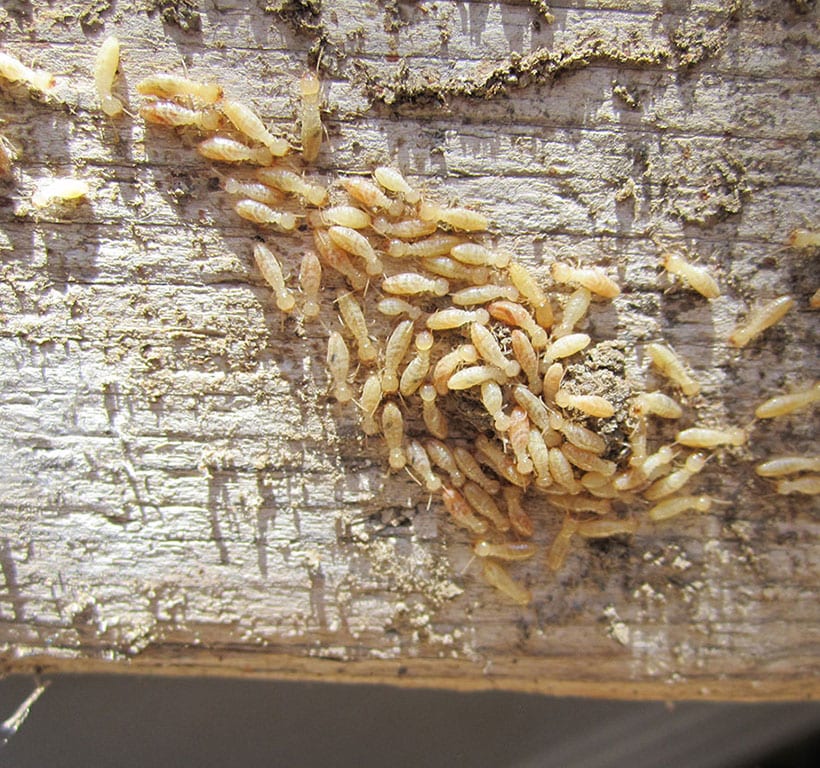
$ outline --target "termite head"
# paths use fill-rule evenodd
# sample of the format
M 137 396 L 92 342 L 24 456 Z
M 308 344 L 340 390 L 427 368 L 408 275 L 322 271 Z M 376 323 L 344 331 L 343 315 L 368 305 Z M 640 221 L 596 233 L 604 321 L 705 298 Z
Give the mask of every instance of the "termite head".
M 307 71 L 301 76 L 299 83 L 299 89 L 302 97 L 309 97 L 318 95 L 320 90 L 320 80 L 315 72 Z

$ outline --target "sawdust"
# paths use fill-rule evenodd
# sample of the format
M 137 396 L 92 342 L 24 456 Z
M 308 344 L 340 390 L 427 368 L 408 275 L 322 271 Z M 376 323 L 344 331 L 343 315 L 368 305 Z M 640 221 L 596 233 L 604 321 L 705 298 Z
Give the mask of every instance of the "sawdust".
M 721 14 L 706 14 L 688 15 L 670 32 L 669 39 L 681 68 L 689 68 L 719 55 L 725 47 L 730 30 L 738 22 L 743 0 L 732 0 Z
M 145 8 L 149 15 L 159 13 L 160 17 L 164 23 L 174 25 L 186 32 L 199 32 L 201 28 L 201 19 L 198 7 L 198 0 L 145 0 Z

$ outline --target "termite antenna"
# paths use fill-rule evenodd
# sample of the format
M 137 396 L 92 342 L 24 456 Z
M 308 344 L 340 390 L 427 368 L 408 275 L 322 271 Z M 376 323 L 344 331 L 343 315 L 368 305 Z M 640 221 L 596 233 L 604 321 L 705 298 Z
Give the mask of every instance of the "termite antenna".
M 407 473 L 415 483 L 422 487 L 423 483 L 414 475 L 409 466 L 405 465 L 404 468 Z
M 463 568 L 459 573 L 460 576 L 463 576 L 471 566 L 476 559 L 476 555 L 472 554 L 470 558 Z

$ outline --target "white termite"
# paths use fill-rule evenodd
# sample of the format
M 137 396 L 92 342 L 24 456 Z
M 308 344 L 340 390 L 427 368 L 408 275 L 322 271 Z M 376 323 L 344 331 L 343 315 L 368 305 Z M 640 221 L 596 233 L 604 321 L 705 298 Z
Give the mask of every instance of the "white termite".
M 431 435 L 441 440 L 446 440 L 449 435 L 449 427 L 447 418 L 439 408 L 436 402 L 437 396 L 437 392 L 432 384 L 423 384 L 419 390 L 419 394 L 422 401 L 422 412 L 423 420 L 428 431 Z
M 382 384 L 382 391 L 387 394 L 397 392 L 399 387 L 398 368 L 407 353 L 413 337 L 414 324 L 412 320 L 404 320 L 399 323 L 393 331 L 387 341 L 385 350 L 384 363 L 381 380 Z
M 452 247 L 464 241 L 460 236 L 443 233 L 439 233 L 413 243 L 406 243 L 398 239 L 391 242 L 388 248 L 388 254 L 394 258 L 412 257 L 425 259 L 448 255 Z
M 448 390 L 463 390 L 478 386 L 490 381 L 500 384 L 506 383 L 508 379 L 505 374 L 501 370 L 494 366 L 488 365 L 478 365 L 464 368 L 451 375 L 447 382 Z
M 620 287 L 601 270 L 594 268 L 575 268 L 560 262 L 554 262 L 551 269 L 553 278 L 556 282 L 576 284 L 586 288 L 594 294 L 611 299 L 617 297 L 620 293 Z
M 615 411 L 614 405 L 604 397 L 595 395 L 575 395 L 570 393 L 564 389 L 559 389 L 555 396 L 555 402 L 559 407 L 567 409 L 572 408 L 580 411 L 586 415 L 596 418 L 608 418 L 614 415 Z
M 449 389 L 448 382 L 450 378 L 459 367 L 464 364 L 470 365 L 478 361 L 478 354 L 476 348 L 471 344 L 457 346 L 454 350 L 444 355 L 434 366 L 432 380 L 437 393 L 441 396 L 447 395 Z
M 771 457 L 755 467 L 755 472 L 762 477 L 777 477 L 809 471 L 812 472 L 820 472 L 820 457 L 816 456 L 811 456 L 786 455 Z
M 509 262 L 509 254 L 502 251 L 492 251 L 476 243 L 465 242 L 457 245 L 451 249 L 450 254 L 453 258 L 462 263 L 472 266 L 488 266 L 503 269 Z
M 299 282 L 304 298 L 302 304 L 302 314 L 305 319 L 312 319 L 318 316 L 320 309 L 319 298 L 321 290 L 322 266 L 316 254 L 309 251 L 302 258 L 300 265 Z
M 658 522 L 672 518 L 684 512 L 691 511 L 706 513 L 710 511 L 712 504 L 712 499 L 707 496 L 682 496 L 666 499 L 655 505 L 648 510 L 648 514 L 651 520 Z
M 361 306 L 354 296 L 348 292 L 341 292 L 336 299 L 343 322 L 356 340 L 359 361 L 363 363 L 372 363 L 376 359 L 378 351 L 375 345 L 371 340 L 369 336 L 366 320 Z
M 291 212 L 278 210 L 255 200 L 242 199 L 234 205 L 234 210 L 240 217 L 262 226 L 272 226 L 284 231 L 293 231 L 297 224 L 297 216 Z
M 204 83 L 175 75 L 166 73 L 156 73 L 140 81 L 136 87 L 138 93 L 167 99 L 182 97 L 191 97 L 204 104 L 214 104 L 222 98 L 222 88 L 216 84 Z
M 238 131 L 254 141 L 261 143 L 269 150 L 270 154 L 276 157 L 282 157 L 290 151 L 290 146 L 286 139 L 274 136 L 266 127 L 257 114 L 248 106 L 236 100 L 230 99 L 222 99 L 219 103 L 219 108 Z
M 447 208 L 431 202 L 423 201 L 419 207 L 419 218 L 430 221 L 443 222 L 457 230 L 468 231 L 485 231 L 488 227 L 488 220 L 484 215 L 472 210 L 460 207 Z
M 646 350 L 653 364 L 666 376 L 679 387 L 686 396 L 694 396 L 700 392 L 700 385 L 687 371 L 683 362 L 670 347 L 657 343 L 651 343 L 646 346 Z
M 343 338 L 338 331 L 332 330 L 328 338 L 327 361 L 327 366 L 331 379 L 331 384 L 334 398 L 341 403 L 350 402 L 353 398 L 353 391 L 347 380 L 350 370 L 350 360 L 349 351 Z
M 328 195 L 328 189 L 323 185 L 309 181 L 295 171 L 285 167 L 268 167 L 257 169 L 256 174 L 257 179 L 263 183 L 276 188 L 288 194 L 298 196 L 311 205 L 320 206 L 326 203 Z M 342 247 L 341 243 L 336 243 Z
M 554 326 L 552 333 L 553 338 L 556 339 L 572 334 L 575 327 L 583 318 L 586 314 L 590 305 L 592 296 L 590 291 L 586 288 L 580 287 L 569 296 L 563 307 L 561 322 Z
M 484 325 L 489 322 L 489 317 L 488 313 L 485 309 L 481 308 L 474 310 L 466 310 L 454 308 L 446 308 L 435 312 L 428 316 L 426 320 L 426 324 L 429 329 L 436 331 L 447 330 L 457 328 L 470 323 Z
M 472 481 L 484 489 L 488 494 L 495 495 L 501 490 L 501 485 L 496 480 L 489 477 L 484 473 L 479 464 L 471 452 L 462 446 L 455 446 L 453 449 L 453 455 L 459 468 L 467 479 Z
M 591 341 L 590 335 L 583 333 L 573 333 L 561 337 L 554 340 L 546 350 L 544 357 L 546 362 L 550 362 L 572 356 L 582 351 L 588 347 Z
M 382 397 L 381 380 L 378 374 L 373 373 L 367 378 L 363 386 L 359 404 L 362 412 L 361 425 L 363 432 L 367 435 L 373 435 L 379 432 L 379 426 L 376 420 L 375 415 L 381 402 Z
M 54 77 L 51 73 L 41 70 L 32 69 L 11 55 L 0 51 L 0 76 L 11 82 L 19 82 L 31 89 L 45 93 L 53 88 L 56 82 Z
M 720 289 L 717 283 L 707 268 L 692 264 L 678 254 L 667 253 L 664 258 L 664 267 L 668 273 L 681 279 L 694 290 L 708 299 L 718 298 L 720 294 Z
M 480 355 L 486 362 L 499 368 L 510 378 L 517 376 L 521 369 L 520 364 L 507 358 L 492 333 L 485 325 L 473 322 L 470 326 L 471 341 Z
M 820 382 L 809 389 L 784 395 L 778 395 L 767 400 L 756 408 L 755 415 L 757 419 L 768 419 L 787 415 L 811 407 L 820 400 Z
M 103 112 L 107 115 L 113 117 L 123 113 L 123 103 L 111 93 L 113 85 L 119 65 L 120 49 L 119 40 L 114 36 L 109 36 L 103 42 L 98 50 L 95 60 L 94 71 L 95 86 Z
M 537 324 L 534 319 L 524 307 L 518 303 L 502 300 L 491 303 L 487 308 L 492 317 L 510 326 L 523 328 L 529 335 L 534 349 L 542 349 L 547 346 L 548 337 L 546 331 Z
M 435 439 L 427 439 L 423 443 L 428 455 L 433 463 L 445 471 L 449 476 L 452 483 L 457 487 L 461 488 L 465 482 L 465 478 L 458 466 L 452 452 L 447 444 L 442 441 Z
M 421 477 L 425 484 L 426 489 L 432 493 L 439 491 L 442 487 L 441 479 L 433 472 L 428 454 L 426 450 L 422 444 L 415 440 L 408 442 L 407 451 L 407 456 L 411 466 Z
M 501 565 L 490 559 L 485 559 L 483 567 L 483 575 L 488 584 L 494 587 L 516 604 L 523 606 L 528 605 L 532 599 L 532 593 L 522 585 L 513 579 Z
M 320 111 L 321 105 L 321 83 L 316 73 L 308 71 L 303 74 L 299 82 L 300 106 L 300 128 L 302 148 L 302 156 L 307 163 L 312 163 L 317 159 L 321 146 L 323 135 L 323 130 Z
M 494 420 L 494 427 L 499 432 L 506 432 L 510 425 L 510 418 L 503 412 L 504 399 L 502 390 L 498 383 L 494 381 L 486 381 L 481 384 L 481 400 L 487 412 Z
M 213 136 L 197 144 L 197 150 L 203 157 L 220 162 L 238 163 L 243 162 L 250 162 L 259 165 L 268 165 L 272 159 L 270 152 L 266 147 L 251 147 L 239 141 L 223 136 Z
M 421 314 L 421 309 L 400 298 L 391 296 L 381 299 L 377 305 L 377 309 L 381 314 L 392 317 L 396 317 L 405 314 L 409 317 L 414 320 L 419 318 Z
M 776 489 L 777 493 L 783 495 L 795 494 L 810 495 L 816 495 L 820 494 L 820 475 L 815 474 L 813 475 L 808 475 L 794 479 L 782 479 L 777 482 Z
M 387 402 L 382 411 L 382 430 L 389 452 L 389 465 L 391 469 L 396 471 L 402 469 L 406 464 L 407 460 L 404 448 L 404 421 L 401 411 L 394 402 Z
M 367 238 L 355 229 L 333 225 L 327 231 L 333 243 L 346 252 L 358 257 L 365 262 L 365 270 L 369 276 L 381 275 L 384 266 Z
M 271 188 L 266 185 L 259 182 L 245 180 L 229 177 L 225 179 L 224 189 L 229 194 L 239 196 L 243 198 L 257 201 L 269 206 L 275 206 L 280 204 L 285 200 L 284 195 L 281 191 Z
M 373 220 L 369 213 L 355 206 L 347 205 L 337 205 L 318 210 L 312 210 L 308 215 L 308 223 L 314 228 L 331 226 L 335 225 L 348 227 L 354 229 L 363 229 L 369 227 Z
M 769 302 L 761 307 L 754 309 L 742 324 L 735 329 L 729 337 L 729 344 L 740 348 L 745 346 L 764 331 L 781 320 L 795 305 L 795 300 L 789 296 L 783 296 Z
M 677 432 L 676 442 L 681 445 L 697 448 L 711 448 L 723 445 L 741 446 L 747 441 L 747 433 L 742 428 L 726 428 L 718 429 L 712 428 L 694 427 Z
M 508 266 L 508 274 L 513 284 L 524 298 L 528 301 L 535 311 L 536 322 L 544 328 L 549 328 L 553 325 L 554 319 L 551 305 L 546 295 L 534 277 L 525 266 L 513 261 Z
M 452 518 L 455 524 L 467 530 L 472 534 L 481 535 L 485 534 L 489 527 L 487 521 L 476 516 L 472 508 L 460 492 L 451 488 L 445 486 L 442 490 L 442 496 L 445 507 Z
M 417 295 L 428 293 L 441 297 L 446 295 L 449 291 L 449 282 L 443 278 L 429 278 L 417 273 L 407 272 L 386 277 L 382 281 L 381 287 L 385 292 L 397 295 Z
M 515 286 L 507 285 L 485 284 L 486 285 L 471 286 L 460 290 L 453 293 L 451 297 L 453 303 L 457 306 L 473 306 L 487 303 L 499 299 L 505 299 L 513 301 L 517 300 L 519 294 Z
M 373 211 L 384 210 L 390 215 L 395 216 L 399 215 L 404 207 L 400 200 L 393 200 L 385 195 L 378 186 L 368 179 L 353 176 L 343 182 L 344 187 L 350 196 Z
M 491 496 L 482 488 L 477 484 L 471 481 L 466 481 L 461 491 L 472 507 L 483 517 L 491 521 L 496 530 L 503 533 L 510 529 L 510 522 L 501 511 Z
M 272 251 L 262 243 L 256 243 L 254 247 L 254 258 L 261 273 L 274 292 L 278 309 L 288 314 L 293 311 L 296 302 L 292 292 L 287 288 L 281 266 Z
M 413 189 L 398 170 L 385 166 L 378 166 L 373 173 L 374 177 L 381 186 L 389 191 L 402 194 L 407 202 L 411 204 L 417 203 L 420 199 L 420 194 L 417 190 Z
M 511 332 L 511 341 L 513 354 L 520 367 L 527 379 L 529 388 L 535 395 L 539 395 L 542 390 L 542 380 L 540 376 L 540 365 L 538 357 L 527 335 L 522 331 L 516 328 Z
M 434 336 L 428 331 L 422 331 L 415 336 L 416 356 L 412 358 L 403 371 L 400 380 L 399 391 L 403 397 L 409 397 L 417 391 L 426 377 L 430 367 L 430 353 L 434 343 Z
M 32 204 L 37 208 L 43 208 L 56 203 L 61 203 L 86 198 L 90 195 L 90 186 L 85 180 L 65 177 L 38 182 L 31 198 Z

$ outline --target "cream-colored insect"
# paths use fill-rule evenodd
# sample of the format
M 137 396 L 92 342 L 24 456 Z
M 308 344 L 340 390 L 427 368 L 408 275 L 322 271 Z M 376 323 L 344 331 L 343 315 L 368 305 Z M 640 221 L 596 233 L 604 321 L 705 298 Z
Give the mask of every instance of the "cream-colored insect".
M 640 417 L 644 417 L 648 415 L 654 415 L 661 418 L 674 419 L 680 418 L 682 414 L 682 408 L 674 399 L 660 392 L 656 392 L 641 393 L 634 398 L 631 408 L 633 415 Z
M 460 488 L 465 484 L 465 477 L 459 468 L 452 452 L 446 443 L 435 439 L 429 439 L 424 442 L 424 446 L 432 462 L 443 470 L 448 474 L 453 485 Z
M 404 421 L 401 411 L 393 401 L 386 403 L 382 411 L 382 430 L 389 453 L 389 464 L 390 468 L 397 471 L 403 468 L 407 461 L 404 446 Z
M 428 316 L 426 323 L 427 327 L 431 330 L 439 331 L 457 328 L 471 323 L 484 325 L 489 322 L 489 316 L 487 311 L 482 308 L 475 310 L 466 310 L 454 308 L 446 308 L 448 309 L 439 310 Z
M 304 298 L 302 304 L 302 316 L 306 319 L 312 319 L 318 316 L 320 312 L 319 298 L 321 289 L 322 267 L 317 255 L 312 252 L 307 252 L 302 258 L 300 265 L 299 282 Z
M 261 183 L 228 177 L 225 181 L 224 189 L 229 194 L 263 203 L 269 206 L 275 206 L 281 204 L 284 199 L 284 194 L 278 190 L 269 187 Z
M 580 411 L 586 415 L 598 418 L 608 418 L 614 415 L 615 411 L 614 405 L 604 397 L 593 395 L 575 395 L 570 393 L 564 389 L 560 389 L 555 396 L 555 401 L 558 406 L 562 408 L 573 408 Z
M 256 243 L 254 247 L 254 257 L 257 265 L 264 278 L 272 288 L 276 297 L 277 308 L 286 313 L 292 312 L 296 303 L 293 293 L 287 288 L 281 266 L 275 256 L 268 247 L 261 243 Z
M 459 290 L 452 294 L 451 299 L 456 306 L 473 306 L 482 304 L 499 299 L 505 299 L 515 301 L 518 297 L 518 291 L 512 286 L 506 285 L 486 284 L 484 285 L 472 286 Z
M 606 538 L 618 535 L 632 535 L 637 532 L 638 525 L 637 521 L 633 519 L 626 519 L 622 520 L 614 519 L 597 519 L 579 523 L 577 530 L 577 534 L 585 538 L 595 539 L 600 538 Z
M 159 73 L 150 76 L 137 83 L 137 93 L 168 99 L 183 97 L 191 97 L 204 104 L 214 104 L 222 98 L 222 88 L 215 84 L 205 83 L 166 73 Z
M 348 291 L 338 294 L 337 302 L 343 322 L 356 340 L 359 361 L 363 363 L 370 363 L 376 360 L 378 352 L 377 348 L 370 338 L 365 317 L 361 305 Z
M 393 331 L 387 341 L 384 358 L 384 366 L 381 379 L 383 393 L 388 394 L 397 392 L 399 387 L 399 379 L 397 373 L 398 368 L 407 353 L 413 337 L 414 324 L 412 320 L 404 320 L 399 323 Z
M 510 420 L 503 410 L 503 393 L 498 383 L 492 380 L 481 383 L 481 400 L 487 412 L 494 420 L 494 427 L 497 432 L 506 432 L 510 425 Z
M 792 248 L 800 250 L 801 249 L 820 247 L 820 232 L 811 230 L 804 228 L 796 228 L 790 232 L 786 240 L 786 246 Z
M 668 273 L 681 279 L 694 290 L 709 300 L 720 297 L 720 288 L 706 267 L 695 266 L 679 255 L 672 253 L 667 253 L 664 258 L 664 267 Z
M 570 357 L 582 351 L 588 347 L 592 339 L 586 333 L 572 333 L 556 339 L 550 344 L 545 353 L 545 360 L 549 362 Z
M 51 73 L 41 70 L 37 70 L 30 68 L 11 55 L 0 51 L 0 76 L 13 83 L 18 81 L 31 89 L 45 93 L 53 88 L 57 82 Z
M 414 320 L 419 318 L 421 314 L 421 309 L 398 297 L 391 296 L 378 301 L 377 308 L 380 313 L 387 316 L 396 317 L 405 314 L 409 317 Z
M 472 210 L 459 207 L 447 208 L 431 202 L 423 201 L 419 207 L 418 215 L 421 220 L 443 222 L 456 230 L 469 231 L 485 231 L 488 227 L 488 220 L 484 215 Z
M 507 382 L 508 378 L 502 371 L 494 366 L 488 365 L 479 365 L 460 369 L 448 378 L 447 385 L 449 390 L 463 390 L 482 385 L 486 382 L 494 382 L 498 384 L 503 384 Z
M 531 602 L 532 598 L 531 592 L 523 586 L 511 578 L 507 572 L 501 565 L 490 559 L 485 559 L 483 567 L 483 575 L 486 581 L 515 603 L 521 606 L 526 606 Z
M 354 229 L 364 229 L 370 226 L 373 220 L 369 213 L 355 206 L 347 205 L 337 205 L 322 209 L 310 211 L 307 218 L 309 224 L 314 228 L 327 227 L 335 225 L 347 227 Z
M 326 265 L 343 275 L 350 285 L 357 290 L 363 290 L 369 281 L 367 275 L 350 262 L 348 255 L 334 244 L 325 230 L 315 229 L 314 234 L 314 243 L 321 258 Z
M 540 361 L 527 335 L 522 331 L 516 328 L 511 332 L 511 343 L 514 356 L 527 380 L 529 388 L 536 396 L 542 392 L 542 381 L 540 375 Z
M 507 359 L 491 331 L 482 324 L 475 322 L 470 325 L 471 341 L 481 357 L 488 363 L 501 369 L 507 377 L 514 378 L 521 371 L 520 363 Z
M 529 334 L 534 349 L 542 349 L 547 346 L 548 337 L 546 331 L 536 323 L 533 318 L 521 304 L 502 300 L 491 303 L 487 308 L 492 317 L 510 326 L 520 327 Z
M 549 421 L 549 411 L 543 401 L 529 388 L 520 384 L 516 384 L 513 388 L 512 393 L 516 402 L 524 408 L 531 422 L 543 432 L 549 432 L 551 428 Z
M 780 456 L 772 457 L 756 466 L 755 470 L 757 474 L 763 477 L 779 477 L 785 475 L 795 474 L 801 472 L 820 472 L 820 457 L 816 456 L 802 456 L 792 455 L 790 456 Z
M 380 166 L 375 169 L 373 173 L 374 177 L 379 184 L 389 191 L 402 194 L 407 202 L 411 204 L 417 203 L 420 199 L 420 193 L 411 187 L 399 171 L 390 167 Z
M 381 216 L 375 216 L 372 221 L 372 226 L 375 231 L 384 237 L 393 238 L 397 241 L 412 240 L 432 234 L 436 229 L 435 222 L 426 222 L 415 219 L 409 219 L 394 221 Z M 390 247 L 395 248 L 391 242 Z M 400 247 L 395 249 L 401 251 Z
M 646 350 L 655 366 L 674 383 L 678 386 L 686 396 L 694 396 L 700 392 L 700 385 L 687 371 L 682 361 L 670 347 L 657 343 L 651 343 L 646 346 Z
M 399 389 L 402 396 L 406 398 L 414 394 L 425 380 L 430 366 L 430 355 L 434 342 L 433 334 L 428 331 L 422 331 L 415 336 L 416 355 L 407 365 L 401 375 Z
M 220 115 L 213 109 L 193 110 L 171 101 L 165 100 L 154 100 L 143 104 L 140 108 L 140 114 L 146 122 L 174 127 L 193 126 L 203 131 L 210 131 L 218 129 L 220 125 Z
M 397 295 L 417 295 L 428 293 L 441 297 L 446 295 L 449 291 L 449 282 L 443 278 L 429 278 L 417 273 L 400 273 L 383 279 L 381 287 L 385 292 Z
M 472 344 L 462 344 L 445 355 L 435 364 L 433 371 L 433 385 L 439 395 L 446 395 L 449 390 L 447 383 L 458 368 L 463 364 L 471 365 L 478 360 L 478 352 Z
M 684 467 L 675 471 L 653 483 L 643 494 L 647 500 L 655 501 L 671 495 L 683 488 L 693 476 L 701 471 L 705 465 L 708 457 L 702 453 L 696 453 L 687 457 Z
M 435 387 L 431 384 L 423 384 L 419 390 L 419 394 L 422 401 L 422 412 L 423 420 L 430 434 L 441 440 L 446 440 L 449 435 L 449 425 L 446 417 L 436 404 L 437 394 Z
M 290 146 L 287 140 L 273 135 L 265 126 L 263 122 L 251 108 L 241 102 L 231 99 L 222 99 L 219 103 L 219 108 L 238 131 L 251 139 L 264 145 L 274 157 L 282 157 L 290 151 Z
M 270 152 L 266 147 L 251 147 L 233 139 L 223 136 L 214 136 L 201 142 L 197 146 L 197 150 L 202 156 L 215 161 L 233 163 L 248 162 L 260 165 L 268 165 L 272 160 Z
M 288 211 L 277 210 L 255 200 L 240 200 L 235 204 L 234 209 L 239 216 L 260 226 L 272 226 L 284 231 L 293 231 L 298 223 L 296 215 Z
M 549 449 L 540 430 L 532 428 L 529 433 L 527 445 L 527 451 L 533 465 L 534 472 L 536 476 L 536 486 L 540 488 L 545 488 L 551 485 L 553 481 L 549 468 Z
M 448 256 L 438 256 L 425 259 L 421 265 L 424 270 L 433 274 L 453 280 L 463 281 L 478 286 L 488 283 L 490 278 L 490 271 L 484 267 L 472 267 L 461 263 Z
M 394 258 L 412 257 L 425 259 L 448 255 L 453 247 L 463 241 L 462 237 L 449 234 L 439 233 L 413 243 L 406 243 L 399 239 L 391 241 L 388 247 L 388 254 Z
M 555 483 L 561 486 L 569 493 L 579 493 L 583 488 L 575 477 L 572 467 L 567 458 L 560 448 L 549 448 L 549 454 L 548 461 L 550 473 Z
M 614 462 L 603 459 L 595 453 L 578 447 L 570 442 L 566 442 L 560 449 L 569 462 L 580 469 L 588 472 L 591 471 L 600 473 L 606 477 L 614 476 L 617 466 Z
M 617 297 L 620 293 L 620 287 L 601 270 L 594 268 L 575 268 L 560 262 L 554 262 L 552 266 L 552 277 L 556 282 L 575 284 L 586 288 L 592 293 L 610 299 Z
M 383 193 L 379 187 L 369 180 L 361 177 L 350 177 L 342 183 L 349 195 L 373 211 L 384 210 L 391 216 L 399 216 L 403 208 L 402 202 L 398 200 L 392 200 Z
M 114 117 L 123 113 L 123 105 L 121 100 L 111 94 L 113 85 L 119 65 L 120 49 L 119 40 L 114 36 L 109 36 L 103 42 L 99 49 L 95 60 L 94 73 L 95 86 L 103 112 L 107 115 Z
M 748 435 L 742 428 L 729 428 L 721 429 L 694 427 L 677 432 L 676 440 L 678 444 L 696 448 L 711 448 L 723 445 L 741 446 L 746 442 Z
M 793 479 L 782 479 L 777 482 L 776 489 L 778 494 L 785 495 L 791 494 L 816 495 L 820 494 L 820 475 L 815 474 Z
M 481 535 L 485 534 L 489 527 L 487 521 L 476 516 L 471 507 L 461 494 L 456 490 L 445 486 L 442 491 L 442 497 L 445 507 L 452 518 L 455 524 L 467 530 L 472 534 Z
M 553 542 L 548 553 L 547 560 L 548 567 L 553 571 L 557 571 L 562 567 L 571 546 L 572 536 L 576 534 L 579 525 L 578 521 L 569 515 L 565 515 L 562 526 Z
M 528 447 L 530 435 L 530 423 L 525 410 L 517 405 L 510 413 L 509 424 L 507 432 L 510 444 L 516 459 L 516 470 L 523 475 L 531 474 L 533 470 L 533 464 L 528 451 Z
M 500 482 L 487 476 L 483 471 L 472 453 L 462 446 L 454 446 L 453 450 L 453 454 L 457 464 L 464 476 L 481 487 L 488 493 L 492 495 L 497 495 L 501 488 Z
M 561 363 L 555 362 L 549 365 L 544 375 L 542 393 L 545 400 L 552 401 L 560 388 L 564 374 L 564 368 Z
M 565 511 L 578 512 L 588 512 L 604 516 L 612 512 L 612 507 L 611 502 L 607 499 L 593 498 L 579 494 L 575 495 L 561 494 L 554 494 L 547 497 L 548 503 Z
M 785 395 L 781 395 L 770 398 L 756 408 L 755 415 L 757 419 L 768 419 L 782 416 L 811 407 L 820 400 L 820 383 L 816 383 L 809 389 Z
M 38 182 L 31 198 L 32 204 L 37 208 L 44 208 L 53 204 L 73 201 L 90 196 L 90 186 L 85 180 L 65 177 Z
M 450 250 L 450 255 L 459 262 L 473 266 L 490 266 L 499 269 L 506 267 L 509 262 L 509 253 L 498 251 L 492 251 L 478 244 L 466 242 L 455 246 Z
M 306 163 L 312 163 L 317 159 L 321 146 L 323 135 L 323 130 L 320 111 L 321 107 L 321 83 L 316 73 L 306 72 L 299 81 L 299 89 L 301 100 L 300 119 L 301 131 L 302 155 Z
M 422 444 L 415 440 L 408 442 L 407 451 L 407 455 L 411 466 L 421 477 L 428 491 L 434 493 L 442 489 L 442 485 L 441 479 L 433 472 L 428 454 L 426 450 Z
M 742 348 L 764 331 L 781 320 L 795 305 L 795 300 L 789 296 L 782 296 L 752 311 L 743 324 L 737 327 L 729 337 L 729 343 L 736 347 Z
M 563 417 L 556 413 L 550 413 L 550 426 L 555 430 L 563 434 L 567 441 L 584 450 L 599 455 L 607 449 L 607 442 L 603 436 L 583 426 Z
M 561 322 L 554 326 L 552 333 L 553 338 L 556 339 L 572 334 L 575 326 L 581 321 L 588 311 L 591 301 L 591 292 L 586 288 L 580 287 L 570 295 L 563 307 Z
M 331 384 L 334 398 L 341 403 L 350 402 L 353 398 L 353 391 L 347 380 L 349 375 L 350 367 L 350 360 L 349 351 L 343 338 L 338 331 L 333 330 L 329 335 L 327 353 L 327 367 L 331 377 Z
M 673 497 L 660 502 L 649 509 L 648 514 L 651 520 L 658 522 L 669 519 L 689 510 L 705 513 L 710 512 L 712 504 L 712 499 L 707 496 L 683 496 L 679 497 Z
M 332 226 L 327 231 L 333 243 L 346 252 L 358 257 L 365 262 L 365 270 L 369 276 L 381 275 L 384 266 L 367 238 L 356 230 L 348 227 Z
M 474 443 L 478 453 L 478 459 L 493 469 L 498 475 L 514 485 L 524 488 L 528 486 L 528 479 L 517 471 L 513 459 L 505 454 L 498 444 L 490 440 L 484 434 L 479 434 L 475 439 Z
M 535 311 L 536 322 L 544 328 L 550 328 L 554 321 L 552 308 L 548 298 L 534 277 L 525 266 L 514 261 L 509 263 L 507 270 L 511 281 L 523 297 L 528 301 Z
M 256 172 L 257 179 L 265 184 L 269 185 L 289 194 L 300 197 L 312 205 L 319 206 L 324 205 L 327 200 L 328 192 L 326 186 L 305 180 L 299 173 L 287 168 L 277 167 L 259 168 Z
M 520 561 L 532 558 L 537 552 L 537 546 L 529 542 L 510 542 L 496 543 L 485 540 L 480 540 L 474 544 L 473 551 L 476 556 L 484 558 L 489 557 L 507 561 Z
M 363 386 L 359 405 L 362 412 L 361 426 L 364 433 L 368 435 L 373 435 L 379 432 L 379 426 L 375 419 L 375 415 L 381 402 L 382 396 L 381 380 L 379 375 L 374 373 L 367 378 Z
M 490 520 L 496 530 L 503 533 L 510 529 L 510 522 L 503 514 L 493 499 L 492 496 L 477 484 L 471 481 L 466 481 L 461 491 L 464 496 L 476 512 L 483 517 Z

